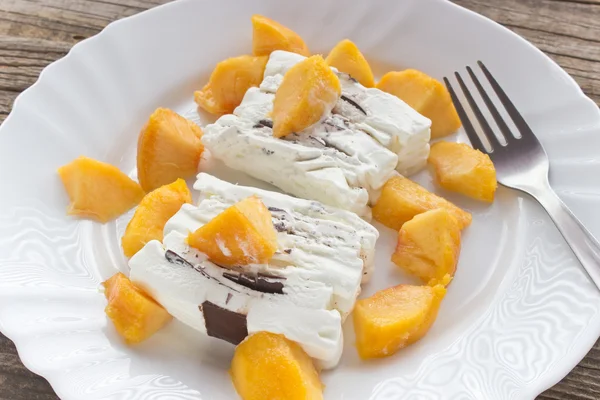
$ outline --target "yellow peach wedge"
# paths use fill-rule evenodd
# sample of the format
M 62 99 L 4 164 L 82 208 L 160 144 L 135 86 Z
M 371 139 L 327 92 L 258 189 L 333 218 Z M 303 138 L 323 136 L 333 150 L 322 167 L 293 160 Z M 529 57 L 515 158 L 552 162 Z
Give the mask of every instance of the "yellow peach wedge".
M 230 373 L 234 385 L 242 400 L 323 400 L 322 387 L 319 375 L 310 357 L 304 352 L 300 346 L 281 335 L 268 332 L 259 332 L 250 336 L 237 346 L 232 362 Z
M 331 66 L 334 67 L 340 71 L 348 74 L 364 86 L 370 88 L 375 85 L 373 73 L 369 64 L 366 59 L 355 44 L 346 38 L 337 44 L 330 52 L 325 61 Z
M 117 217 L 137 205 L 144 196 L 144 192 L 138 183 L 134 181 L 114 166 L 86 157 L 80 157 L 70 163 L 57 169 L 70 200 L 67 212 L 68 214 L 91 219 L 104 223 Z
M 440 208 L 417 215 L 409 221 L 403 224 L 398 236 L 397 247 L 392 256 L 392 261 L 406 272 L 419 278 L 425 283 L 432 284 L 443 283 L 454 275 L 460 252 L 461 242 L 461 230 L 457 220 L 448 210 Z
M 103 283 L 108 304 L 105 310 L 106 314 L 112 321 L 119 335 L 129 344 L 135 344 L 144 341 L 166 325 L 172 318 L 170 314 L 160 305 L 136 286 L 122 273 L 118 273 Z
M 201 90 L 194 93 L 195 101 L 199 107 L 212 114 L 218 115 L 229 114 L 240 104 L 247 90 L 251 87 L 259 86 L 262 80 L 266 64 L 268 60 L 268 56 L 253 56 L 246 55 L 227 59 L 217 64 L 210 77 L 209 81 Z
M 376 86 L 379 89 L 394 95 L 401 99 L 418 112 L 428 118 L 432 121 L 431 134 L 432 139 L 443 137 L 455 132 L 461 126 L 461 122 L 455 109 L 448 91 L 442 83 L 422 72 L 413 69 L 397 72 L 395 71 L 385 74 Z
M 252 196 L 241 201 L 228 208 L 213 219 L 189 235 L 188 242 L 190 246 L 197 249 L 207 255 L 210 260 L 222 266 L 235 266 L 256 263 L 260 264 L 268 262 L 277 249 L 277 234 L 273 225 L 270 212 L 258 197 Z
M 437 142 L 431 148 L 428 162 L 433 168 L 436 182 L 445 189 L 463 194 L 474 199 L 489 202 L 493 202 L 497 184 L 495 168 L 489 156 L 463 143 Z
M 137 159 L 138 178 L 142 187 L 147 193 L 164 185 L 169 184 L 180 178 L 184 179 L 195 175 L 198 171 L 198 165 L 204 148 L 201 142 L 202 131 L 200 127 L 171 110 L 164 108 L 158 108 L 151 116 L 141 132 L 138 140 Z
M 419 340 L 426 335 L 436 318 L 440 304 L 446 292 L 444 285 L 426 286 L 400 285 L 376 292 L 373 296 L 357 301 L 353 314 L 357 350 L 361 358 L 366 359 L 379 358 L 392 355 L 401 349 Z
M 282 50 L 299 54 L 306 56 L 310 55 L 308 48 L 302 38 L 295 32 L 283 25 L 269 18 L 259 15 L 252 15 L 253 36 L 252 39 L 253 54 L 256 56 L 268 56 L 272 52 L 276 50 Z
M 185 203 L 191 203 L 192 199 L 191 194 L 184 180 L 179 179 L 168 185 L 163 186 L 151 192 L 144 197 L 140 203 L 126 229 L 121 241 L 124 253 L 127 257 L 131 257 L 136 253 L 148 242 L 152 240 L 157 240 L 162 241 L 163 237 L 163 230 L 166 223 L 181 207 Z
M 459 225 L 462 229 L 470 225 L 472 218 L 471 214 L 463 210 L 446 200 L 428 191 L 416 183 L 408 179 L 401 176 L 396 176 L 391 178 L 385 183 L 380 196 L 372 210 L 375 219 L 390 228 L 399 231 L 404 223 L 410 220 L 415 216 L 424 212 L 438 208 L 443 208 L 449 211 L 456 219 Z
M 318 122 L 322 117 L 334 107 L 341 94 L 341 86 L 338 78 L 321 56 L 316 55 L 299 62 L 287 71 L 275 95 L 272 114 L 273 124 L 273 135 L 278 138 L 285 136 L 293 132 L 299 132 Z

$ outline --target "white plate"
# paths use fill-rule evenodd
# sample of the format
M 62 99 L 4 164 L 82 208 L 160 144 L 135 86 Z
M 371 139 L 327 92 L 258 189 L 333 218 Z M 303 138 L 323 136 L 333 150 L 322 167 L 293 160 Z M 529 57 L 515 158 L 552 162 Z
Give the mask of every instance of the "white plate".
M 36 84 L 21 95 L 0 131 L 0 330 L 15 342 L 25 366 L 47 378 L 63 399 L 231 399 L 235 397 L 227 372 L 232 346 L 212 340 L 201 340 L 198 334 L 175 322 L 141 346 L 129 348 L 122 344 L 102 311 L 106 301 L 97 290 L 99 283 L 127 265 L 119 247 L 119 238 L 131 213 L 106 226 L 65 216 L 67 198 L 55 170 L 81 154 L 109 162 L 134 175 L 135 142 L 142 124 L 156 106 L 167 106 L 183 113 L 192 108 L 192 91 L 202 86 L 216 61 L 251 51 L 250 14 L 262 13 L 290 26 L 303 36 L 313 52 L 325 52 L 345 36 L 355 40 L 380 73 L 390 69 L 417 68 L 439 78 L 480 59 L 493 71 L 546 147 L 552 163 L 552 185 L 594 233 L 600 237 L 599 182 L 600 115 L 596 106 L 556 64 L 523 40 L 489 20 L 442 0 L 322 1 L 283 2 L 279 0 L 250 0 L 233 2 L 179 1 L 112 24 L 100 34 L 75 46 L 65 58 L 46 68 Z M 426 338 L 391 358 L 374 362 L 360 362 L 354 350 L 352 328 L 346 325 L 346 348 L 340 367 L 323 375 L 326 399 L 530 399 L 562 378 L 588 351 L 600 333 L 600 294 L 591 284 L 543 210 L 530 199 L 500 187 L 496 201 L 490 208 L 453 195 L 449 198 L 474 213 L 474 224 L 466 231 L 458 271 L 435 324 Z M 366 296 L 384 287 L 408 280 L 388 261 L 396 235 L 382 227 L 375 281 L 365 288 Z M 431 188 L 431 178 L 424 172 L 418 180 Z M 233 177 L 243 183 L 254 181 L 239 174 Z

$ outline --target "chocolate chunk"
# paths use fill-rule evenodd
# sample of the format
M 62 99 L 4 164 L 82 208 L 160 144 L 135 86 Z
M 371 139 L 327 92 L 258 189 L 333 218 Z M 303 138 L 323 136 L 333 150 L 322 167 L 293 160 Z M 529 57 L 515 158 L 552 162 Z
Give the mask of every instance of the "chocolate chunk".
M 285 210 L 281 209 L 282 208 L 272 207 L 268 207 L 268 210 L 272 212 L 285 212 Z
M 279 232 L 286 232 L 291 234 L 293 232 L 291 228 L 291 227 L 286 226 L 286 224 L 282 221 L 278 221 L 274 223 L 273 224 L 274 228 Z
M 284 253 L 289 254 L 292 252 L 292 249 L 286 249 L 285 248 Z
M 365 115 L 367 115 L 366 111 L 357 103 L 355 101 L 344 95 L 341 95 L 341 99 L 349 103 L 360 111 Z
M 233 296 L 230 292 L 229 294 L 228 292 L 225 304 L 227 305 L 229 303 Z
M 209 301 L 206 301 L 199 307 L 204 315 L 206 331 L 209 336 L 224 340 L 236 345 L 243 341 L 248 335 L 246 315 L 234 312 L 221 307 Z
M 253 128 L 256 128 L 267 127 L 272 129 L 273 127 L 273 123 L 271 120 L 265 119 L 261 119 L 263 120 L 259 120 L 258 123 L 253 126 Z
M 278 277 L 273 277 L 266 275 L 256 277 L 243 274 L 239 274 L 224 272 L 223 277 L 250 289 L 264 293 L 277 294 L 284 294 L 283 289 L 284 286 L 282 282 L 272 282 L 271 280 Z

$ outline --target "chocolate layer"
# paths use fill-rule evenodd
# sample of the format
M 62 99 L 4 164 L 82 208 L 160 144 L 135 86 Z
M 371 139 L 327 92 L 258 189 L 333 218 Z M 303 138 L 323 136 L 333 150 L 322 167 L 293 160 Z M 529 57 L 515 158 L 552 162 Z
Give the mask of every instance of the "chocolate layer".
M 267 276 L 250 276 L 242 273 L 238 274 L 234 273 L 224 272 L 223 277 L 253 290 L 264 293 L 277 294 L 284 294 L 283 289 L 284 286 L 282 282 L 276 281 L 272 281 L 278 277 Z
M 343 100 L 347 102 L 356 108 L 365 115 L 367 115 L 366 111 L 356 102 L 350 98 L 344 95 L 341 95 L 341 100 Z
M 224 340 L 236 345 L 245 339 L 248 335 L 246 315 L 234 312 L 221 307 L 209 301 L 204 301 L 200 307 L 204 315 L 206 331 L 209 336 Z

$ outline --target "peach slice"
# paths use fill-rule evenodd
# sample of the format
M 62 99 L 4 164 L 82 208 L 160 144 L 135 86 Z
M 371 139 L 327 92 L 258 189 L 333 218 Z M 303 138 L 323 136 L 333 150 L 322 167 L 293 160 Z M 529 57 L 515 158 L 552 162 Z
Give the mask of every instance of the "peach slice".
M 432 209 L 441 208 L 447 209 L 457 220 L 462 230 L 470 224 L 472 219 L 471 214 L 463 210 L 446 200 L 428 191 L 416 183 L 408 179 L 401 176 L 396 176 L 389 179 L 385 184 L 378 200 L 372 210 L 374 218 L 386 226 L 395 230 L 399 231 L 403 224 L 411 219 L 416 215 Z
M 227 59 L 217 64 L 210 77 L 209 81 L 201 90 L 194 93 L 195 102 L 203 109 L 210 113 L 219 115 L 232 113 L 236 107 L 240 104 L 247 90 L 251 87 L 259 86 L 262 80 L 266 64 L 268 60 L 268 56 L 251 56 L 246 55 Z
M 92 219 L 103 223 L 115 218 L 132 208 L 143 198 L 144 192 L 138 183 L 134 181 L 114 166 L 86 157 L 79 157 L 70 163 L 58 169 L 58 173 L 64 185 L 70 200 L 70 204 L 67 211 L 68 214 Z
M 163 230 L 166 223 L 181 207 L 185 203 L 191 203 L 192 199 L 191 194 L 184 180 L 179 178 L 178 180 L 168 185 L 163 186 L 151 192 L 144 197 L 135 212 L 131 220 L 127 226 L 125 233 L 121 240 L 124 253 L 127 257 L 131 257 L 136 253 L 148 242 L 152 240 L 157 240 L 162 241 L 163 237 Z
M 440 208 L 417 215 L 412 219 L 404 224 L 400 230 L 396 249 L 392 256 L 393 262 L 407 272 L 422 279 L 425 283 L 434 284 L 443 282 L 454 276 L 461 246 L 461 230 L 457 220 L 448 210 Z
M 282 24 L 263 16 L 259 15 L 252 15 L 253 34 L 252 43 L 254 56 L 268 56 L 272 52 L 276 50 L 282 50 L 307 56 L 311 55 L 303 39 L 296 33 Z
M 338 78 L 325 62 L 321 56 L 316 55 L 299 62 L 287 71 L 280 86 L 277 90 L 273 103 L 272 117 L 273 121 L 273 135 L 278 138 L 285 136 L 293 132 L 299 132 L 317 122 L 334 107 L 341 94 L 341 86 Z
M 172 318 L 170 314 L 160 305 L 136 286 L 122 273 L 118 273 L 103 283 L 108 304 L 105 310 L 106 314 L 112 321 L 119 335 L 129 344 L 135 344 L 143 341 L 151 336 L 167 324 Z
M 195 175 L 198 171 L 198 165 L 204 148 L 201 142 L 202 130 L 194 123 L 184 118 L 173 111 L 165 108 L 158 108 L 151 116 L 141 132 L 138 140 L 137 159 L 138 178 L 142 187 L 147 193 L 159 187 L 173 182 L 179 178 L 187 178 Z
M 440 304 L 446 292 L 444 285 L 428 286 L 401 285 L 379 291 L 370 297 L 357 301 L 353 314 L 353 319 L 356 336 L 356 344 L 359 355 L 364 359 L 379 358 L 389 356 L 424 337 L 436 318 Z
M 463 143 L 437 142 L 431 148 L 428 163 L 433 167 L 436 182 L 442 187 L 448 190 L 457 192 L 477 200 L 488 202 L 493 202 L 497 184 L 495 168 L 489 156 Z
M 310 357 L 304 352 L 300 346 L 281 335 L 268 332 L 259 332 L 250 336 L 237 346 L 232 362 L 230 373 L 234 385 L 242 400 L 323 400 L 321 381 Z
M 450 94 L 442 83 L 420 71 L 411 69 L 399 72 L 390 72 L 386 73 L 376 86 L 379 89 L 399 97 L 418 112 L 428 118 L 432 121 L 431 134 L 432 139 L 443 137 L 455 132 L 461 126 L 461 122 L 451 100 Z
M 234 266 L 255 263 L 260 264 L 267 263 L 277 250 L 277 234 L 273 225 L 270 212 L 258 197 L 252 196 L 241 201 L 228 208 L 213 219 L 189 235 L 188 244 L 206 254 L 211 261 L 223 266 Z
M 373 73 L 368 62 L 355 44 L 346 38 L 337 44 L 331 51 L 325 60 L 330 66 L 334 67 L 340 71 L 348 74 L 364 86 L 370 88 L 375 85 Z

